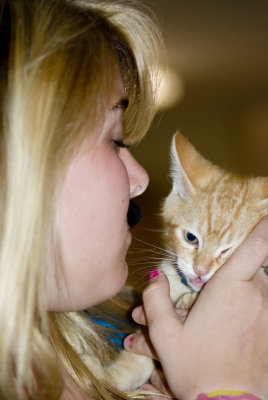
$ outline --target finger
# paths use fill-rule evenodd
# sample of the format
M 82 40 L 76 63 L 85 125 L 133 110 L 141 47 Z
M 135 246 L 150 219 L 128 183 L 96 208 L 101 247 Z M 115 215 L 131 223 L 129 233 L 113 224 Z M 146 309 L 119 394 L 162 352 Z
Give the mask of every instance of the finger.
M 268 256 L 267 258 L 262 265 L 265 267 L 267 267 L 268 265 Z
M 168 280 L 164 273 L 159 273 L 159 276 L 151 281 L 143 292 L 143 297 L 144 309 L 149 329 L 150 337 L 155 347 L 155 340 L 159 343 L 159 337 L 164 337 L 166 333 L 168 338 L 175 331 L 177 332 L 183 326 L 176 313 L 170 298 L 170 290 Z M 168 340 L 167 341 L 166 346 L 169 347 Z M 164 348 L 164 344 L 162 340 L 162 344 Z M 156 350 L 158 352 L 157 347 Z
M 137 306 L 139 307 L 135 307 L 132 312 L 132 317 L 135 322 L 141 325 L 147 326 L 147 322 L 143 306 Z
M 129 351 L 133 353 L 142 355 L 147 356 L 156 360 L 158 359 L 156 354 L 150 342 L 149 338 L 144 335 L 139 333 L 135 333 L 128 336 L 124 339 L 124 348 Z
M 167 384 L 163 371 L 156 368 L 155 368 L 152 373 L 150 379 L 150 383 L 156 388 L 162 392 L 160 393 L 166 394 L 172 397 L 173 399 L 174 395 L 171 392 Z
M 264 298 L 267 298 L 268 288 L 268 277 L 267 275 L 263 267 L 263 269 L 260 269 L 254 276 L 254 282 L 259 292 L 263 294 Z
M 228 275 L 232 274 L 232 277 L 244 280 L 250 280 L 259 269 L 263 265 L 267 264 L 268 254 L 268 217 L 264 217 L 258 224 L 234 253 L 226 263 L 224 268 L 219 271 L 221 275 L 227 274 Z
M 159 400 L 172 399 L 172 397 L 168 395 L 166 396 L 159 390 L 154 386 L 150 384 L 146 384 L 142 385 L 142 390 L 147 392 L 151 394 L 150 395 L 148 398 L 150 400 Z

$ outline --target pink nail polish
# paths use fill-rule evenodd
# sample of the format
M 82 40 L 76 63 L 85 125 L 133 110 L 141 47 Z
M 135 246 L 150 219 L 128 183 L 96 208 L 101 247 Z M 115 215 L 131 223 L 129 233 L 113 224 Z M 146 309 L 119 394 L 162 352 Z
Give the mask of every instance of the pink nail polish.
M 159 273 L 157 269 L 153 269 L 155 270 L 151 270 L 149 273 L 148 281 L 150 281 L 155 278 L 159 276 Z
M 141 386 L 141 389 L 144 391 L 148 391 L 149 390 L 147 385 L 145 384 Z
M 132 343 L 134 339 L 134 334 L 131 335 L 127 338 L 125 343 L 127 348 L 131 349 L 130 348 L 132 347 Z

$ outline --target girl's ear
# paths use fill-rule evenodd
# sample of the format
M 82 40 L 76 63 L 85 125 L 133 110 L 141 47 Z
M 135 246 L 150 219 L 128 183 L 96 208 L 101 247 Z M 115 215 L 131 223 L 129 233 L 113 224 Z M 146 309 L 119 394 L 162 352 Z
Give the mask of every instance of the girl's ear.
M 205 189 L 208 184 L 221 174 L 221 171 L 219 167 L 215 166 L 198 153 L 196 150 L 184 136 L 178 132 L 176 132 L 173 137 L 172 141 L 170 154 L 171 160 L 171 176 L 173 183 L 173 189 L 178 193 L 180 197 L 184 198 L 194 193 L 196 189 Z

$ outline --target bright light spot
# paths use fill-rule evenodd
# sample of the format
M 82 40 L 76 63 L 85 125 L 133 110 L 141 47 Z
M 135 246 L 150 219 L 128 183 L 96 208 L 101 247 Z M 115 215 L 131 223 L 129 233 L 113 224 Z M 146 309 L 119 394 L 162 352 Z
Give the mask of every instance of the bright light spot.
M 182 79 L 178 75 L 174 70 L 170 69 L 166 69 L 163 73 L 162 82 L 161 80 L 161 85 L 158 89 L 157 110 L 162 110 L 170 108 L 179 102 L 183 96 L 184 92 L 184 87 Z

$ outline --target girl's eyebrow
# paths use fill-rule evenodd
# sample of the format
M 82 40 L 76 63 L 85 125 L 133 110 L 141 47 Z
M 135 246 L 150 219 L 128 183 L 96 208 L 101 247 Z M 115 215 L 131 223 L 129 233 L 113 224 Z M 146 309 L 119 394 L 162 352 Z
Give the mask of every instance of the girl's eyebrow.
M 124 99 L 120 99 L 113 107 L 113 109 L 122 109 L 124 112 L 127 108 L 129 103 L 129 100 L 126 98 L 122 98 Z

